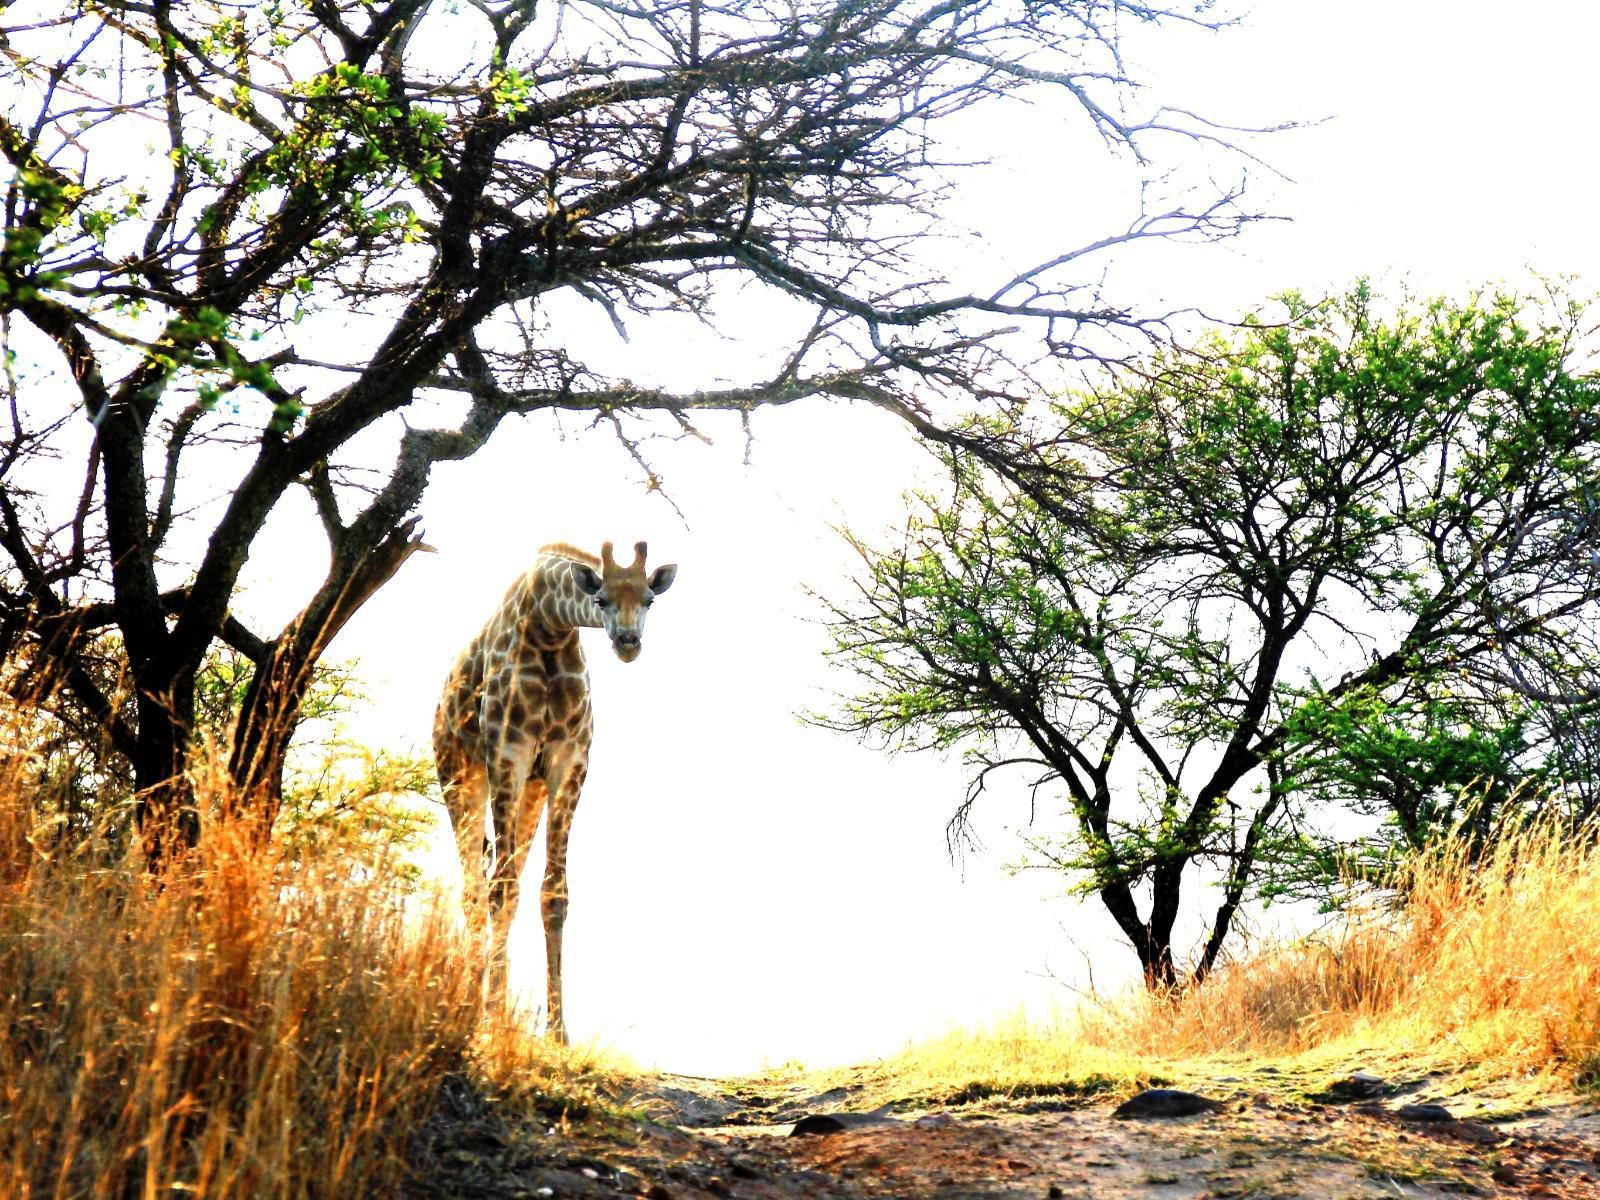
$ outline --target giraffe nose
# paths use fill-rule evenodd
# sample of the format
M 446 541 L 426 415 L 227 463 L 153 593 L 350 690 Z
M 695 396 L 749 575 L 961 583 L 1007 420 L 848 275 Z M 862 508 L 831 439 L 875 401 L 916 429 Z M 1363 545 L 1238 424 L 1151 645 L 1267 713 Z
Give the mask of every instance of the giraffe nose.
M 640 635 L 636 632 L 622 632 L 617 635 L 617 645 L 622 648 L 630 648 L 637 649 L 640 645 Z

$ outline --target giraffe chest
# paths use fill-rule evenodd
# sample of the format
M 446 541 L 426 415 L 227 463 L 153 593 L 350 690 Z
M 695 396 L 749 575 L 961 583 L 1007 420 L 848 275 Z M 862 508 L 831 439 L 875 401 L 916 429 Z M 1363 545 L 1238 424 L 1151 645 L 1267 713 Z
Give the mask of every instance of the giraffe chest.
M 486 647 L 482 713 L 486 730 L 492 737 L 497 732 L 540 743 L 569 741 L 586 743 L 592 730 L 589 684 L 582 652 L 575 632 L 553 643 L 519 635 L 497 638 Z

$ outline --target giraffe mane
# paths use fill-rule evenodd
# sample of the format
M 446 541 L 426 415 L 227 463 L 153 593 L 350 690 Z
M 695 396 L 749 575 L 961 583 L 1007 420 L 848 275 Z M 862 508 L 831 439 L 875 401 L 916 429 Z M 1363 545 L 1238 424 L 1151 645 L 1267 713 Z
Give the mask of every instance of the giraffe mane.
M 542 555 L 549 555 L 564 558 L 597 568 L 601 565 L 600 561 L 595 555 L 566 543 L 557 542 L 540 546 L 538 553 Z

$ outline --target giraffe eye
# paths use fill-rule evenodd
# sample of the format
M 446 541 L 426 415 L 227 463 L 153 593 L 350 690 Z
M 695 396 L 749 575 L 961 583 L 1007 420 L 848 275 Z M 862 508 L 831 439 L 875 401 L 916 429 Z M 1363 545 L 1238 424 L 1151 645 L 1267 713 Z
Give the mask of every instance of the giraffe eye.
M 609 600 L 602 595 L 595 595 L 593 599 L 596 605 L 602 609 L 609 607 Z

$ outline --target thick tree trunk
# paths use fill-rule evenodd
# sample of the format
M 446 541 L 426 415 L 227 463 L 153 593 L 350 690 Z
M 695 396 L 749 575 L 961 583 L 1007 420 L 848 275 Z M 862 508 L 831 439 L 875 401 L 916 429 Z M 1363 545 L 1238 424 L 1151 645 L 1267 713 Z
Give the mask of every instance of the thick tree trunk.
M 1153 990 L 1166 990 L 1176 985 L 1177 979 L 1172 952 L 1169 927 L 1163 936 L 1153 927 L 1152 922 L 1141 919 L 1132 892 L 1121 879 L 1103 883 L 1098 893 L 1104 906 L 1133 948 L 1140 963 L 1147 987 Z
M 1169 991 L 1178 986 L 1178 976 L 1172 950 L 1170 929 L 1163 934 L 1147 924 L 1142 931 L 1143 937 L 1135 943 L 1135 949 L 1142 969 L 1146 987 L 1152 991 Z
M 1148 961 L 1144 962 L 1147 983 L 1153 988 L 1170 988 L 1177 985 L 1178 978 L 1172 950 L 1173 933 L 1180 909 L 1183 871 L 1190 860 L 1187 855 L 1176 858 L 1165 858 L 1159 861 L 1151 873 L 1152 893 L 1148 932 L 1149 942 Z
M 194 668 L 144 672 L 155 679 L 136 680 L 138 725 L 135 737 L 133 764 L 136 793 L 136 819 L 145 853 L 147 869 L 157 873 L 198 840 L 200 820 L 187 770 L 194 717 Z

